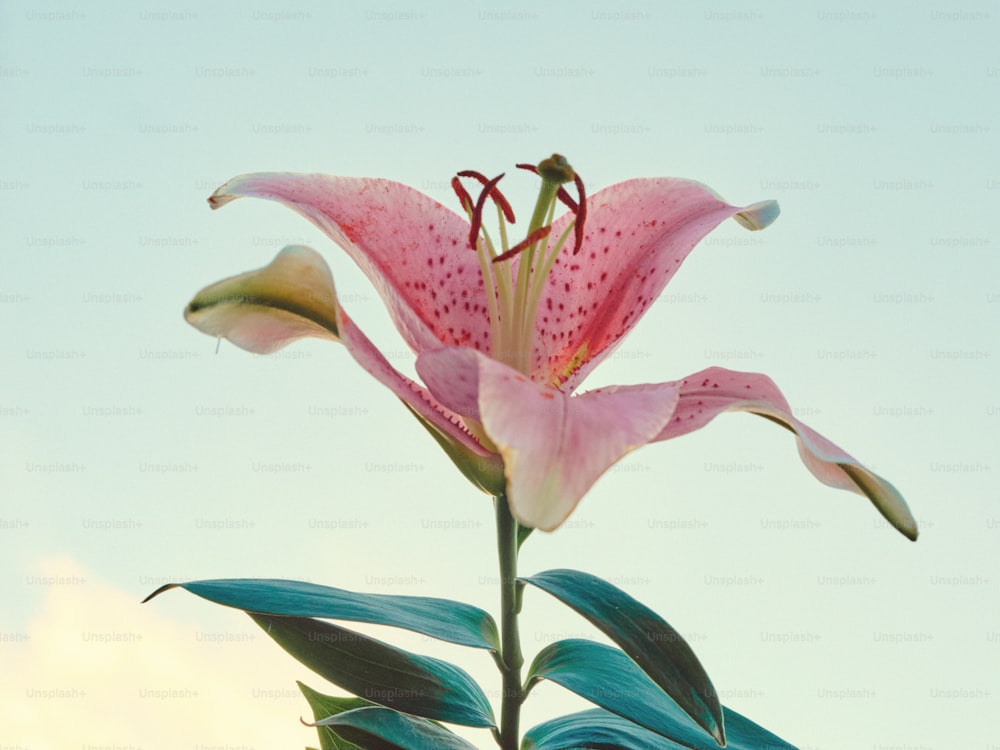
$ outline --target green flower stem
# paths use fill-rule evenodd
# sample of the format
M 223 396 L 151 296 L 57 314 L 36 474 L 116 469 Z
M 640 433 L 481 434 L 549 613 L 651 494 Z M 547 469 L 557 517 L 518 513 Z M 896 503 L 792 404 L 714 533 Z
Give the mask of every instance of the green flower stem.
M 501 652 L 497 659 L 502 675 L 501 717 L 497 740 L 501 750 L 518 750 L 520 709 L 524 698 L 521 680 L 521 670 L 523 663 L 517 620 L 519 609 L 517 576 L 518 524 L 511 514 L 506 496 L 502 494 L 495 498 L 501 595 Z

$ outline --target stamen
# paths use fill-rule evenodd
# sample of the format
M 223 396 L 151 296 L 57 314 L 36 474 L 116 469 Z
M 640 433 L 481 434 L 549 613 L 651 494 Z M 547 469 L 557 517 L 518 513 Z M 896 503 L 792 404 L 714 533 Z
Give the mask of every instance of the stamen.
M 514 257 L 542 239 L 548 236 L 551 231 L 551 225 L 547 225 L 538 229 L 512 248 L 497 257 L 493 258 L 492 262 L 495 263 L 507 260 Z
M 557 193 L 557 198 L 575 214 L 578 209 L 578 204 L 569 195 L 564 188 L 560 187 Z
M 585 189 L 581 178 L 578 174 L 574 174 L 574 180 L 578 193 L 579 207 L 576 212 L 575 227 L 575 242 L 573 254 L 576 255 L 581 248 L 587 211 Z
M 467 212 L 471 212 L 474 206 L 474 203 L 469 193 L 465 189 L 458 176 L 452 177 L 451 186 L 459 199 L 463 209 Z
M 477 244 L 478 235 L 482 226 L 482 215 L 486 200 L 490 195 L 495 186 L 505 174 L 501 173 L 500 175 L 492 179 L 486 181 L 474 208 L 471 219 L 469 236 L 470 248 L 475 249 Z M 465 173 L 459 173 L 460 176 L 472 176 Z
M 514 213 L 508 201 L 499 189 L 494 187 L 490 192 L 490 197 L 502 210 L 507 221 L 512 224 L 516 222 Z M 470 177 L 475 179 L 485 186 L 490 182 L 483 174 L 473 170 L 465 170 L 458 173 L 458 177 Z M 492 181 L 495 187 L 496 181 Z

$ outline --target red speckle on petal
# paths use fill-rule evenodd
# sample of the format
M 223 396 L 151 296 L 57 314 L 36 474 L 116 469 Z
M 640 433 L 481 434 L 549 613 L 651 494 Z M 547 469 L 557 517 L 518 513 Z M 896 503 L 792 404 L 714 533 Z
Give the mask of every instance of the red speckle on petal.
M 545 398 L 550 400 L 555 398 L 555 394 L 547 392 L 543 392 L 541 395 Z

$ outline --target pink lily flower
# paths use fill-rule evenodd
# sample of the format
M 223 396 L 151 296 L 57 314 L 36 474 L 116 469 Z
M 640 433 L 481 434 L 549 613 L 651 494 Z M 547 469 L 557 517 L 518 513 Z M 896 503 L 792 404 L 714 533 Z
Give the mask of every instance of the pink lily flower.
M 551 531 L 563 523 L 592 484 L 624 455 L 649 443 L 674 438 L 705 426 L 723 411 L 745 411 L 762 416 L 794 433 L 802 461 L 821 483 L 867 496 L 888 521 L 911 540 L 917 537 L 917 525 L 897 488 L 794 417 L 784 397 L 768 376 L 713 367 L 675 381 L 603 388 L 575 395 L 586 375 L 614 350 L 662 291 L 693 247 L 723 220 L 733 218 L 750 231 L 766 228 L 780 212 L 774 200 L 736 208 L 699 183 L 670 178 L 628 180 L 586 197 L 581 180 L 562 157 L 555 155 L 535 167 L 520 164 L 542 177 L 542 189 L 524 240 L 510 246 L 506 233 L 515 216 L 494 181 L 472 171 L 459 174 L 484 185 L 475 201 L 456 176 L 454 184 L 465 218 L 414 189 L 390 180 L 281 173 L 244 174 L 223 185 L 208 200 L 214 209 L 246 196 L 278 201 L 309 219 L 347 252 L 373 283 L 404 340 L 415 351 L 420 384 L 396 370 L 347 315 L 337 298 L 330 269 L 316 251 L 300 246 L 286 247 L 267 267 L 218 282 L 196 294 L 184 316 L 200 330 L 256 353 L 269 353 L 305 336 L 341 342 L 359 364 L 400 398 L 475 485 L 493 495 L 506 494 L 514 517 L 524 526 Z M 500 233 L 493 238 L 482 224 L 487 201 L 496 205 Z M 559 200 L 572 209 L 553 221 Z M 579 195 L 575 201 L 560 184 L 575 184 Z

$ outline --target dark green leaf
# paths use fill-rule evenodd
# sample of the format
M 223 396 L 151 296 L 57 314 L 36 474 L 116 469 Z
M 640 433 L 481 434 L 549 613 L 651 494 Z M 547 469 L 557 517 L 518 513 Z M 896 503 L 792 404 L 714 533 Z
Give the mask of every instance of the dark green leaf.
M 527 680 L 529 684 L 538 679 L 548 679 L 608 710 L 675 741 L 684 747 L 696 750 L 716 750 L 716 743 L 625 654 L 609 646 L 581 639 L 569 639 L 552 644 L 539 652 L 529 670 Z M 764 747 L 774 750 L 791 747 L 732 710 L 723 707 L 728 750 L 756 749 Z M 768 742 L 761 744 L 766 735 Z
M 588 711 L 562 716 L 531 728 L 524 736 L 520 750 L 567 750 L 579 748 L 614 748 L 618 750 L 683 750 L 683 746 L 645 729 L 615 714 L 599 709 L 593 709 Z
M 681 744 L 645 729 L 617 715 L 601 709 L 594 709 L 557 718 L 534 727 L 525 734 L 521 750 L 615 749 L 620 750 L 687 750 L 703 747 L 698 745 Z M 727 750 L 796 750 L 796 748 L 733 711 L 726 709 L 726 724 L 738 731 L 737 739 L 727 744 Z
M 305 582 L 276 579 L 217 579 L 165 585 L 153 592 L 146 601 L 171 588 L 180 587 L 216 603 L 252 612 L 301 617 L 314 617 L 370 623 L 403 628 L 431 637 L 462 645 L 493 650 L 500 649 L 496 624 L 488 613 L 474 606 L 445 599 L 394 595 L 358 593 Z
M 475 746 L 435 723 L 398 712 L 387 708 L 373 707 L 358 709 L 338 714 L 317 723 L 322 726 L 337 727 L 338 731 L 354 730 L 358 738 L 372 738 L 386 742 L 392 747 L 401 750 L 476 750 Z
M 376 704 L 354 697 L 336 697 L 323 694 L 310 688 L 301 682 L 296 682 L 299 688 L 309 703 L 312 709 L 315 721 L 319 721 L 343 712 L 363 707 L 368 707 Z M 329 727 L 318 726 L 317 729 L 321 745 L 320 750 L 374 750 L 374 748 L 360 746 L 348 740 Z
M 469 726 L 494 727 L 491 706 L 481 689 L 466 672 L 448 662 L 407 652 L 374 639 L 320 620 L 249 613 L 252 618 L 287 652 L 324 678 L 353 694 L 375 703 L 419 716 Z
M 725 732 L 721 705 L 714 687 L 693 651 L 676 630 L 654 612 L 617 587 L 591 574 L 566 569 L 543 572 L 522 580 L 546 591 L 582 615 L 610 638 L 665 692 L 699 725 L 714 737 L 719 746 L 725 746 Z

